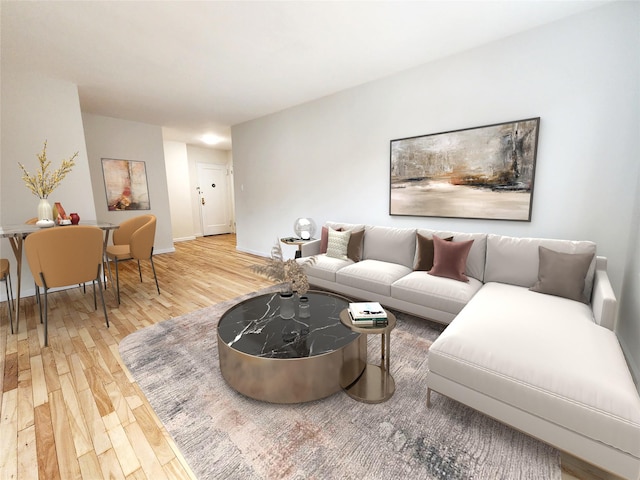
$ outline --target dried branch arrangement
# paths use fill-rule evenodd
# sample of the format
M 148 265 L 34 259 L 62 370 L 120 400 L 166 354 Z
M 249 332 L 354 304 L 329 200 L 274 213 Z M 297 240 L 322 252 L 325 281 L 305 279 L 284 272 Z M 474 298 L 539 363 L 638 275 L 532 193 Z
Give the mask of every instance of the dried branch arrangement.
M 316 262 L 316 257 L 310 257 L 303 262 L 299 262 L 294 259 L 284 260 L 280 244 L 277 240 L 271 251 L 271 256 L 264 265 L 256 265 L 250 266 L 251 270 L 276 282 L 283 283 L 286 289 L 285 293 L 291 293 L 295 291 L 300 295 L 304 295 L 310 288 L 304 268 L 307 265 L 312 265 Z
M 72 169 L 75 164 L 75 160 L 79 154 L 76 152 L 68 159 L 63 159 L 60 167 L 51 173 L 49 170 L 51 163 L 46 156 L 47 141 L 45 140 L 43 149 L 41 153 L 37 155 L 40 164 L 40 168 L 33 176 L 28 172 L 22 163 L 18 162 L 23 174 L 22 179 L 32 193 L 42 199 L 47 197 L 59 186 L 61 182 Z

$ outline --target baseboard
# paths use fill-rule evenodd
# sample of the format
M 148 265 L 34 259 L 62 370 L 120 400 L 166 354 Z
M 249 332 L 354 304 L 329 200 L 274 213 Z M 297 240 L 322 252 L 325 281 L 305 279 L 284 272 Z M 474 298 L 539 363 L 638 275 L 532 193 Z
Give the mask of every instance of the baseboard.
M 196 236 L 187 236 L 189 237 L 185 237 L 175 238 L 174 237 L 173 242 L 181 242 L 195 240 L 196 238 Z
M 175 252 L 175 247 L 170 247 L 172 248 L 160 249 L 156 250 L 155 247 L 153 253 L 155 255 L 166 253 L 171 253 Z
M 270 255 L 263 252 L 260 252 L 242 248 L 237 246 L 236 249 L 237 251 L 254 255 L 262 257 L 267 257 L 267 259 Z

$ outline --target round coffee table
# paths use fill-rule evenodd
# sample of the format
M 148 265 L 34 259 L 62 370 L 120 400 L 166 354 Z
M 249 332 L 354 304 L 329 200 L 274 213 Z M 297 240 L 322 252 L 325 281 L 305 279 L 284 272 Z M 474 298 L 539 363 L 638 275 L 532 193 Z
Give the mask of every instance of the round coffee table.
M 308 318 L 299 318 L 297 295 L 294 299 L 295 318 L 283 319 L 280 315 L 280 297 L 278 293 L 260 295 L 237 304 L 222 315 L 218 325 L 218 345 L 221 373 L 231 387 L 248 397 L 274 403 L 297 403 L 315 400 L 326 397 L 353 383 L 362 373 L 366 365 L 367 353 L 366 336 L 351 330 L 341 323 L 340 312 L 348 306 L 349 299 L 326 292 L 308 291 L 307 295 L 310 314 Z

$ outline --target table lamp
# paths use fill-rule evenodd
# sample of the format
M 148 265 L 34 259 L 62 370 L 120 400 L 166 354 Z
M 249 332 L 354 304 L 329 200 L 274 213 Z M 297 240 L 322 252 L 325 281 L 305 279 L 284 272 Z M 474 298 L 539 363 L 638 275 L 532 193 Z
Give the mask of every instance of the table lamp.
M 296 235 L 300 238 L 304 240 L 308 240 L 312 238 L 315 233 L 316 229 L 315 223 L 312 219 L 308 218 L 298 218 L 294 223 L 294 231 Z

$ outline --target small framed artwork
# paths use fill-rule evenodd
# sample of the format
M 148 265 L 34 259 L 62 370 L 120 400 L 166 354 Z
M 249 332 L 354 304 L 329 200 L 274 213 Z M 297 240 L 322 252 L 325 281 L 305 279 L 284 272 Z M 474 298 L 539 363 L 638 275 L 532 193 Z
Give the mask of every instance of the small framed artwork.
M 390 215 L 422 216 L 523 221 L 531 221 L 533 192 L 540 117 L 395 140 L 390 141 Z
M 145 162 L 141 161 L 123 160 L 102 158 L 102 164 L 108 210 L 110 211 L 127 210 L 150 210 L 150 205 Z

